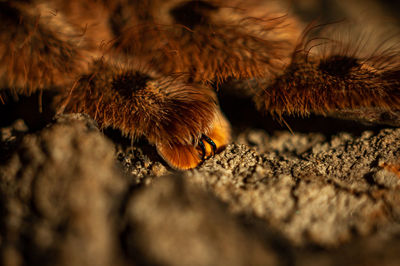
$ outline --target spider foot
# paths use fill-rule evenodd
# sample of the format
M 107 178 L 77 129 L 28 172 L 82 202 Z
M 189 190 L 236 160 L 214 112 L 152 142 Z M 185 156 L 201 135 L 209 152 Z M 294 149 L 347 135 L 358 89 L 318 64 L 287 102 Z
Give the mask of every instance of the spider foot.
M 223 149 L 230 141 L 230 130 L 229 123 L 218 109 L 218 113 L 211 126 L 211 130 L 207 132 L 200 134 L 197 140 L 195 140 L 193 145 L 178 143 L 162 143 L 156 144 L 158 152 L 165 161 L 172 167 L 176 169 L 181 169 L 183 170 L 195 168 L 204 161 L 210 158 Z
M 106 61 L 94 62 L 92 74 L 83 75 L 69 91 L 64 93 L 56 102 L 60 112 L 82 112 L 90 115 L 96 120 L 101 128 L 112 127 L 120 130 L 125 135 L 135 139 L 143 136 L 147 138 L 150 143 L 155 145 L 159 153 L 170 166 L 177 169 L 187 169 L 194 168 L 206 159 L 214 155 L 230 141 L 230 125 L 220 111 L 214 89 L 198 84 L 188 83 L 183 77 L 165 76 L 135 70 L 123 65 L 116 66 Z

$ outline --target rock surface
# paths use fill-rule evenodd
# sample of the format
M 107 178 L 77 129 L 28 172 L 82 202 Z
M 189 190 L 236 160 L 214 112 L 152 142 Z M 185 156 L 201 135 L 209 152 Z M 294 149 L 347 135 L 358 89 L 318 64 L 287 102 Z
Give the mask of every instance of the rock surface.
M 130 145 L 125 140 L 112 142 L 98 130 L 94 121 L 84 115 L 61 115 L 44 129 L 30 134 L 21 120 L 2 130 L 2 161 L 0 167 L 0 240 L 2 265 L 187 265 L 340 265 L 344 263 L 356 265 L 397 265 L 400 261 L 400 129 L 382 129 L 375 131 L 364 131 L 360 134 L 342 133 L 330 137 L 320 133 L 291 133 L 283 131 L 270 134 L 263 130 L 250 129 L 236 134 L 235 141 L 219 154 L 203 163 L 199 168 L 184 172 L 173 171 L 159 159 L 154 149 L 146 144 Z

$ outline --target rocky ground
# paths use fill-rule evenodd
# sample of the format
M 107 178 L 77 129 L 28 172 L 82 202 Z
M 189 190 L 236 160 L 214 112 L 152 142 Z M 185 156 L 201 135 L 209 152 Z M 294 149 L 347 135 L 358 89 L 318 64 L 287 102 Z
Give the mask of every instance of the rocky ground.
M 115 131 L 100 132 L 93 120 L 83 114 L 63 115 L 51 120 L 47 126 L 36 129 L 21 119 L 1 128 L 0 199 L 0 241 L 2 265 L 273 265 L 399 265 L 400 258 L 400 128 L 367 127 L 357 123 L 315 117 L 310 119 L 287 119 L 293 133 L 270 118 L 257 115 L 248 101 L 227 96 L 221 102 L 234 126 L 234 141 L 222 152 L 193 170 L 182 172 L 172 170 L 160 158 L 153 147 L 143 142 L 133 144 Z M 242 117 L 234 112 L 238 104 L 241 108 Z
M 287 118 L 288 127 L 256 112 L 248 99 L 220 91 L 222 108 L 233 125 L 233 141 L 226 149 L 193 170 L 181 172 L 169 168 L 158 155 L 155 149 L 144 141 L 132 143 L 113 130 L 100 131 L 95 122 L 83 114 L 62 115 L 54 117 L 44 103 L 42 113 L 37 105 L 37 95 L 21 99 L 17 103 L 0 106 L 0 112 L 4 118 L 0 124 L 0 264 L 9 266 L 32 265 L 300 265 L 400 265 L 400 129 L 381 126 L 366 126 L 353 121 L 343 121 L 319 117 L 305 119 Z M 300 10 L 307 8 L 304 3 L 317 1 L 305 1 L 295 6 Z M 311 17 L 317 11 L 308 7 L 309 13 Z

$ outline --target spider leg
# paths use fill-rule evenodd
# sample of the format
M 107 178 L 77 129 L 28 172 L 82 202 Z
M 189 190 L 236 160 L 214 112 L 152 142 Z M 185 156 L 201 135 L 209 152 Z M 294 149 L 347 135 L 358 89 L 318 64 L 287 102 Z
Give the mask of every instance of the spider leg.
M 220 111 L 215 94 L 213 89 L 201 84 L 189 83 L 180 76 L 166 76 L 141 70 L 131 65 L 113 64 L 105 60 L 100 60 L 93 63 L 91 74 L 81 76 L 77 82 L 57 99 L 57 105 L 60 111 L 67 112 L 81 112 L 86 113 L 93 117 L 102 128 L 111 127 L 121 130 L 123 134 L 134 139 L 144 136 L 150 143 L 155 145 L 160 155 L 173 167 L 179 169 L 189 169 L 195 167 L 208 156 L 213 156 L 217 150 L 222 148 L 230 141 L 230 133 L 229 124 Z
M 39 4 L 35 1 L 0 1 L 0 22 L 2 26 L 0 33 L 0 66 L 0 89 L 12 89 L 19 94 L 30 94 L 35 91 L 57 87 L 67 86 L 72 81 L 74 76 L 87 70 L 86 66 L 89 61 L 89 41 L 82 38 L 82 29 L 76 25 L 71 25 L 62 15 L 55 15 L 51 13 L 53 7 L 51 2 Z
M 400 126 L 400 61 L 392 60 L 383 67 L 376 67 L 373 61 L 363 60 L 354 56 L 349 56 L 334 54 L 323 57 L 314 57 L 303 54 L 298 54 L 284 72 L 270 83 L 266 82 L 262 90 L 254 97 L 257 107 L 279 117 L 284 114 L 302 116 L 307 116 L 312 113 L 362 121 L 370 123 L 379 123 Z M 396 56 L 400 60 L 400 51 Z

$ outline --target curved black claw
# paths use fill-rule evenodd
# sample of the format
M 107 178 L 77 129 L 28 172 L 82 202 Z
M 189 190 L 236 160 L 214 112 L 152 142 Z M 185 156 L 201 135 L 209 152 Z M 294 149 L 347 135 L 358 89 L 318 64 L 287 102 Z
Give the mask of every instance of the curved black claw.
M 205 146 L 202 140 L 200 138 L 200 142 L 199 140 L 198 145 L 200 146 L 202 154 L 201 161 L 204 161 L 205 159 L 206 151 Z
M 213 140 L 206 135 L 202 134 L 201 139 L 201 143 L 203 139 L 205 141 L 212 147 L 212 155 L 213 157 L 216 153 L 217 147 Z M 203 145 L 204 147 L 204 142 Z

